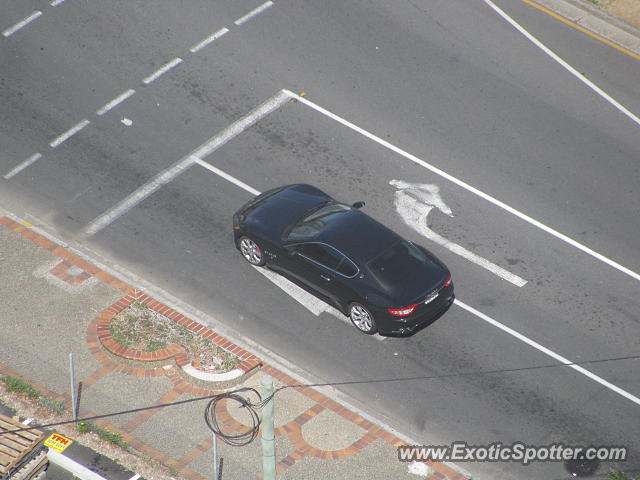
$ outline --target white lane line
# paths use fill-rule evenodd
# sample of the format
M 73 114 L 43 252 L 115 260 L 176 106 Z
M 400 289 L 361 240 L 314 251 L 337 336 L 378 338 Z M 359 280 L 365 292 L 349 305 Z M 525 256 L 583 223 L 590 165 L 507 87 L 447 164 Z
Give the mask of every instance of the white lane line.
M 42 11 L 36 10 L 30 15 L 24 19 L 10 27 L 4 30 L 2 33 L 6 38 L 10 36 L 31 22 L 37 18 L 42 15 Z
M 54 0 L 50 2 L 50 6 L 55 7 L 63 3 L 64 3 L 65 0 Z
M 32 14 L 8 28 L 1 33 L 6 37 L 10 36 L 31 22 L 37 18 L 42 15 L 42 11 L 36 10 Z
M 143 84 L 147 85 L 154 81 L 162 75 L 181 63 L 184 61 L 179 57 L 177 57 L 172 60 L 161 67 L 153 73 L 147 77 L 143 79 Z
M 346 120 L 318 105 L 288 90 L 284 90 L 292 98 L 312 108 L 320 113 L 355 131 L 386 148 L 425 168 L 504 210 L 566 243 L 635 279 L 640 281 L 640 274 L 612 260 L 550 227 L 476 188 L 390 143 Z
M 211 43 L 224 35 L 229 32 L 228 28 L 224 27 L 211 35 L 205 38 L 201 41 L 190 48 L 190 52 L 195 53 L 197 52 Z
M 221 177 L 234 184 L 255 196 L 259 195 L 261 193 L 259 191 L 214 166 L 206 162 L 201 159 L 196 157 L 192 157 L 197 164 L 211 171 Z
M 49 144 L 51 147 L 55 148 L 72 136 L 84 128 L 91 123 L 88 119 L 85 119 L 80 122 L 69 129 L 51 141 Z
M 566 358 L 545 347 L 522 334 L 503 324 L 486 315 L 472 307 L 457 299 L 453 302 L 460 307 L 484 321 L 494 326 L 525 343 L 533 347 L 552 358 L 584 375 L 612 391 L 624 397 L 640 406 L 640 398 L 628 392 L 596 375 Z
M 96 114 L 100 116 L 106 113 L 124 101 L 135 93 L 135 90 L 129 89 L 113 99 L 102 107 L 96 111 Z
M 124 214 L 161 187 L 175 178 L 192 165 L 193 161 L 191 157 L 187 156 L 175 164 L 156 175 L 151 181 L 143 185 L 119 202 L 112 208 L 90 222 L 84 230 L 85 236 L 91 236 L 95 234 Z
M 261 118 L 267 115 L 290 99 L 287 93 L 280 91 L 244 117 L 229 126 L 218 134 L 211 138 L 173 165 L 162 171 L 150 181 L 137 189 L 110 209 L 94 219 L 84 228 L 84 236 L 90 236 L 94 235 L 130 210 L 158 189 L 175 178 L 195 163 L 201 164 L 205 163 L 202 159 L 255 123 Z
M 273 5 L 273 1 L 268 1 L 239 18 L 234 22 L 236 26 L 241 25 L 246 22 L 253 17 L 261 13 L 265 10 Z
M 16 175 L 23 170 L 42 158 L 42 154 L 36 153 L 30 157 L 26 160 L 15 167 L 10 171 L 6 174 L 4 176 L 5 179 L 9 179 Z
M 224 130 L 194 151 L 191 155 L 203 159 L 215 150 L 254 124 L 262 118 L 268 115 L 290 100 L 290 95 L 282 90 L 248 114 L 232 124 Z
M 517 30 L 540 49 L 567 70 L 573 75 L 599 95 L 638 125 L 640 125 L 640 118 L 634 114 L 616 100 L 610 96 L 594 83 L 587 78 L 545 45 L 525 29 L 495 4 L 490 0 L 484 0 L 486 4 L 490 7 Z
M 140 474 L 136 474 L 129 478 L 131 479 L 128 480 L 137 480 L 142 477 L 141 476 Z

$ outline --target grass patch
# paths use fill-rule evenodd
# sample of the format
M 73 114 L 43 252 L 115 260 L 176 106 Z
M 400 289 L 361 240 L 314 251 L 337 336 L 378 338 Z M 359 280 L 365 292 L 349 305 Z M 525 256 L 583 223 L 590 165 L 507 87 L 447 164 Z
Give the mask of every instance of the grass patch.
M 66 411 L 66 407 L 64 402 L 48 397 L 41 397 L 38 399 L 38 403 L 48 409 L 60 415 Z
M 34 388 L 31 384 L 21 379 L 9 376 L 3 376 L 0 380 L 5 384 L 8 392 L 16 392 L 21 393 L 26 395 L 30 398 L 36 399 L 40 397 L 40 392 Z
M 113 444 L 119 446 L 124 449 L 128 448 L 127 442 L 123 440 L 121 434 L 100 427 L 96 425 L 91 422 L 79 422 L 77 426 L 78 433 L 95 433 L 103 440 Z

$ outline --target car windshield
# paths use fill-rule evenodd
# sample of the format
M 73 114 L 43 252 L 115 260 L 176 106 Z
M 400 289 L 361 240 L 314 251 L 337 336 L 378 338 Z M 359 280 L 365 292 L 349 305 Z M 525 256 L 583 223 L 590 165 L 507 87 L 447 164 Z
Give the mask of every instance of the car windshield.
M 409 273 L 415 271 L 416 266 L 427 266 L 433 263 L 424 253 L 408 241 L 402 240 L 397 243 L 370 262 L 369 266 L 372 272 L 382 284 L 389 285 L 402 283 Z
M 350 211 L 351 207 L 347 205 L 336 203 L 329 203 L 315 210 L 308 214 L 295 224 L 287 236 L 287 240 L 307 240 L 315 238 L 331 220 L 337 215 Z

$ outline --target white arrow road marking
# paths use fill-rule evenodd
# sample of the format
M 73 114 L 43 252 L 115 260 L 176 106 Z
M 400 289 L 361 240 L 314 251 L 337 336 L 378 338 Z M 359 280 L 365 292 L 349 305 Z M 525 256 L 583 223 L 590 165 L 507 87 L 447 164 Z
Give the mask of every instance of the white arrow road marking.
M 318 316 L 325 312 L 352 326 L 350 319 L 339 311 L 313 295 L 281 275 L 266 268 L 254 266 L 254 269 L 259 272 L 316 316 Z M 376 334 L 371 337 L 382 342 L 387 338 Z
M 395 208 L 405 223 L 422 235 L 440 245 L 476 264 L 490 271 L 501 278 L 519 287 L 525 286 L 527 281 L 480 256 L 455 243 L 448 240 L 428 227 L 428 215 L 434 206 L 448 216 L 453 217 L 452 211 L 441 198 L 438 185 L 410 183 L 395 179 L 388 182 L 398 189 L 394 195 Z

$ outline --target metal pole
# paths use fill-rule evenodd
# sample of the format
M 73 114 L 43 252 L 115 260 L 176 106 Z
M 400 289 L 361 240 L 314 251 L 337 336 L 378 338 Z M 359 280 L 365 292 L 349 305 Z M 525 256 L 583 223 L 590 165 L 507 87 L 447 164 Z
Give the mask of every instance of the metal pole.
M 214 480 L 219 480 L 219 469 L 217 445 L 217 437 L 215 433 L 213 433 L 213 451 L 214 473 Z
M 263 465 L 263 480 L 275 480 L 276 476 L 275 444 L 274 425 L 274 403 L 272 397 L 264 407 L 262 411 L 262 443 Z M 274 391 L 273 382 L 273 378 L 269 375 L 264 375 L 261 380 L 261 394 L 264 399 L 271 397 Z
M 69 354 L 70 371 L 71 393 L 71 399 L 73 414 L 73 418 L 77 423 L 77 402 L 76 383 L 75 370 L 74 366 L 73 353 Z

